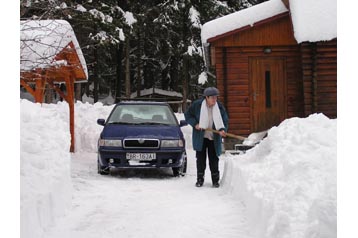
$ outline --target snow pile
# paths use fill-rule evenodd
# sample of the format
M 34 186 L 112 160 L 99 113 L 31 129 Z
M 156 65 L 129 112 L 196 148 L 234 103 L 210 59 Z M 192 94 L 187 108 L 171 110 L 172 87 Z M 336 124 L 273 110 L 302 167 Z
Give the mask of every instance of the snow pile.
M 337 0 L 317 0 L 313 1 L 309 0 L 290 0 L 290 6 L 294 31 L 295 38 L 299 44 L 300 43 L 306 41 L 314 42 L 321 41 L 326 41 L 331 40 L 337 37 Z
M 58 218 L 64 215 L 71 203 L 72 189 L 72 185 L 70 172 L 71 156 L 69 151 L 70 147 L 69 116 L 69 108 L 67 102 L 58 102 L 58 104 L 37 104 L 24 100 L 20 100 L 20 107 L 21 153 L 20 158 L 21 164 L 20 168 L 21 190 L 21 232 L 24 237 L 35 238 L 41 238 L 47 227 L 55 224 Z M 96 124 L 97 118 L 106 118 L 109 114 L 113 106 L 104 106 L 100 103 L 93 104 L 78 102 L 75 105 L 75 145 L 76 152 L 81 151 L 96 151 L 98 137 L 102 127 Z
M 97 119 L 107 119 L 107 118 L 114 106 L 115 105 L 107 106 L 103 106 L 103 104 L 99 102 L 94 104 L 84 103 L 78 101 L 75 105 L 75 152 L 97 152 L 97 147 L 98 139 L 103 127 L 97 124 Z
M 57 218 L 64 215 L 71 202 L 72 187 L 70 173 L 70 135 L 68 127 L 68 121 L 60 114 L 68 108 L 67 104 L 59 104 L 55 106 L 43 105 L 33 103 L 26 100 L 20 100 L 20 153 L 21 209 L 21 233 L 23 237 L 34 238 L 42 237 L 45 228 L 55 223 Z
M 314 114 L 305 119 L 293 118 L 284 121 L 278 126 L 270 129 L 267 137 L 253 149 L 242 155 L 228 156 L 225 166 L 226 170 L 223 180 L 223 187 L 247 205 L 247 215 L 252 231 L 256 231 L 256 237 L 279 238 L 304 238 L 323 237 L 328 238 L 337 236 L 337 176 L 336 171 L 337 153 L 336 149 L 337 145 L 337 121 L 329 119 L 322 114 Z

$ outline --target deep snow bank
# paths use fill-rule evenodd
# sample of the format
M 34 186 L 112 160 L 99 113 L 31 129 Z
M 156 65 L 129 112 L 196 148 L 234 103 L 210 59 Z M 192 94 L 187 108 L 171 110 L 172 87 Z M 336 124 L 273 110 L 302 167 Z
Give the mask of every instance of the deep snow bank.
M 32 238 L 41 238 L 45 228 L 55 223 L 56 218 L 64 215 L 66 209 L 70 205 L 71 199 L 70 156 L 69 150 L 70 146 L 70 135 L 67 122 L 60 113 L 68 111 L 67 104 L 50 105 L 43 104 L 43 106 L 24 100 L 20 100 L 20 174 L 21 188 L 20 192 L 21 208 L 21 237 Z
M 99 102 L 94 104 L 78 102 L 76 102 L 75 107 L 75 152 L 96 152 L 97 148 L 97 144 L 99 135 L 103 128 L 104 127 L 97 124 L 97 119 L 101 118 L 106 120 L 107 118 L 114 106 L 115 105 L 107 106 L 103 106 L 103 104 Z
M 20 190 L 21 196 L 21 236 L 28 238 L 38 238 L 43 237 L 44 230 L 48 227 L 55 224 L 57 219 L 65 214 L 66 210 L 70 207 L 71 203 L 72 190 L 71 173 L 71 156 L 69 151 L 71 139 L 69 129 L 69 108 L 67 102 L 59 102 L 56 104 L 36 104 L 24 99 L 20 101 L 20 174 L 21 186 Z M 97 144 L 98 137 L 102 127 L 96 124 L 97 118 L 106 118 L 109 114 L 113 106 L 105 106 L 101 103 L 93 104 L 78 102 L 75 105 L 75 151 L 78 152 L 82 151 L 95 152 Z
M 247 205 L 247 215 L 251 228 L 259 238 L 291 238 L 336 237 L 337 227 L 337 177 L 336 173 L 337 151 L 337 129 L 336 120 L 332 120 L 321 114 L 314 114 L 305 119 L 293 118 L 284 121 L 278 126 L 270 129 L 266 138 L 257 146 L 243 155 L 228 155 L 225 165 L 225 174 L 222 182 L 225 189 Z

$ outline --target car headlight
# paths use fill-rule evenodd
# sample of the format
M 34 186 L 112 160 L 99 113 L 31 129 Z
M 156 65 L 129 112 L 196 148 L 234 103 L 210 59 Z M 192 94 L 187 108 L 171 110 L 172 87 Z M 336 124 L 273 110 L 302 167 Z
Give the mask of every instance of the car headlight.
M 184 145 L 183 140 L 162 140 L 161 143 L 161 147 L 183 147 Z
M 99 143 L 98 141 L 99 146 L 103 146 L 118 147 L 122 147 L 122 141 L 120 140 L 113 140 L 103 139 L 99 139 Z

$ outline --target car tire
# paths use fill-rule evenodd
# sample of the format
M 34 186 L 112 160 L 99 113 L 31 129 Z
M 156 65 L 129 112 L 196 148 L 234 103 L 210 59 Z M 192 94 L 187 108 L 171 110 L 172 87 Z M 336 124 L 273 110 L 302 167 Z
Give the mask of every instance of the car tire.
M 183 162 L 181 167 L 174 167 L 172 168 L 173 172 L 173 175 L 174 177 L 185 176 L 187 168 L 187 159 L 186 152 L 183 157 Z
M 100 165 L 99 161 L 97 159 L 97 170 L 98 174 L 103 175 L 109 175 L 109 169 L 106 169 Z

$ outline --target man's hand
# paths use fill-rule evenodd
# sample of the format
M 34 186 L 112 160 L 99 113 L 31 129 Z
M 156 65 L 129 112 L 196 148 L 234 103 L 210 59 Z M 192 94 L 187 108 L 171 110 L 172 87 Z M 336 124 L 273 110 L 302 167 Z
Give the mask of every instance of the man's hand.
M 199 127 L 199 124 L 196 124 L 195 127 L 196 130 L 201 130 L 203 129 Z
M 226 137 L 226 132 L 224 130 L 220 130 L 222 131 L 219 131 L 219 133 L 222 137 Z

